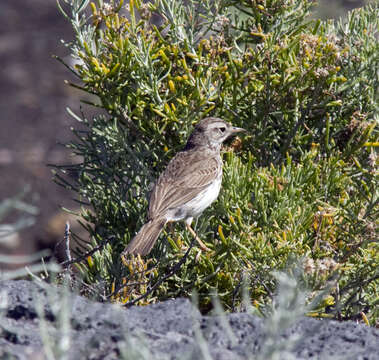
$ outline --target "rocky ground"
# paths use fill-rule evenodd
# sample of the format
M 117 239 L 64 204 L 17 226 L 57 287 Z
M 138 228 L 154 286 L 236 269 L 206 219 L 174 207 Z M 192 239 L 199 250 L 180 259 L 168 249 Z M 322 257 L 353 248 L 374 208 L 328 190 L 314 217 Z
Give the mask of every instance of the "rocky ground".
M 202 316 L 194 306 L 187 299 L 178 299 L 144 307 L 134 307 L 127 309 L 115 305 L 92 302 L 85 298 L 58 290 L 54 287 L 21 280 L 0 282 L 0 359 L 40 360 L 49 358 L 62 359 L 191 359 L 223 360 L 262 359 L 317 359 L 370 360 L 379 359 L 379 330 L 374 328 L 352 322 L 341 323 L 333 321 L 302 318 L 276 338 L 274 342 L 266 334 L 264 320 L 245 313 L 239 313 L 216 316 Z

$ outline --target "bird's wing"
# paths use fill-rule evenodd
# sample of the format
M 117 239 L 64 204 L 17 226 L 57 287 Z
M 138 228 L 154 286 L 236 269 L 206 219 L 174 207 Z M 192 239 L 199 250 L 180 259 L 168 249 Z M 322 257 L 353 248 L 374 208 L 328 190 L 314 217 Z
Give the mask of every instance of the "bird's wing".
M 199 194 L 219 176 L 222 164 L 219 154 L 215 155 L 196 151 L 198 152 L 180 152 L 170 161 L 167 167 L 160 177 L 155 185 L 150 197 L 149 206 L 149 218 L 152 219 L 158 216 L 163 216 L 166 211 L 171 208 L 177 207 L 186 203 L 191 200 Z

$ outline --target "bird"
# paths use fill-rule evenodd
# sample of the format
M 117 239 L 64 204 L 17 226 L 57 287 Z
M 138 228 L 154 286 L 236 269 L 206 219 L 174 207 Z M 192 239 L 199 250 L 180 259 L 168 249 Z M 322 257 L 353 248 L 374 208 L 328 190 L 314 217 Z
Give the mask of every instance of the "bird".
M 245 129 L 233 126 L 227 122 L 217 117 L 207 117 L 198 122 L 188 139 L 184 149 L 176 154 L 169 162 L 166 168 L 161 174 L 155 184 L 149 198 L 148 219 L 122 253 L 122 258 L 128 254 L 144 256 L 149 254 L 166 223 L 184 220 L 187 228 L 197 241 L 203 251 L 209 250 L 197 235 L 191 226 L 192 221 L 217 199 L 220 191 L 222 179 L 222 159 L 220 153 L 222 143 L 228 138 L 240 132 L 246 131 Z

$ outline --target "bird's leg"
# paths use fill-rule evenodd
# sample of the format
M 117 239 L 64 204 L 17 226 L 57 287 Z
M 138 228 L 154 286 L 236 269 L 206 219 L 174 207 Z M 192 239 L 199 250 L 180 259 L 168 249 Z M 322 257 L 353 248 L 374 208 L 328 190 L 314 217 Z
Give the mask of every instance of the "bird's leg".
M 186 223 L 186 226 L 187 228 L 194 237 L 198 243 L 201 249 L 201 250 L 206 251 L 211 251 L 201 240 L 196 233 L 191 227 L 190 225 Z

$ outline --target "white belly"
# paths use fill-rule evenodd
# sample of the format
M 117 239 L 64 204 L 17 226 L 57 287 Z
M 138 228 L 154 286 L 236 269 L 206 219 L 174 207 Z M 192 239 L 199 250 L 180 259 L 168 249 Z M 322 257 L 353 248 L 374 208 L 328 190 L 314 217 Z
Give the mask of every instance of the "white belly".
M 222 176 L 218 176 L 220 177 L 210 186 L 204 190 L 193 199 L 187 203 L 183 206 L 185 215 L 183 218 L 186 219 L 193 218 L 198 216 L 209 206 L 217 199 L 221 186 Z

